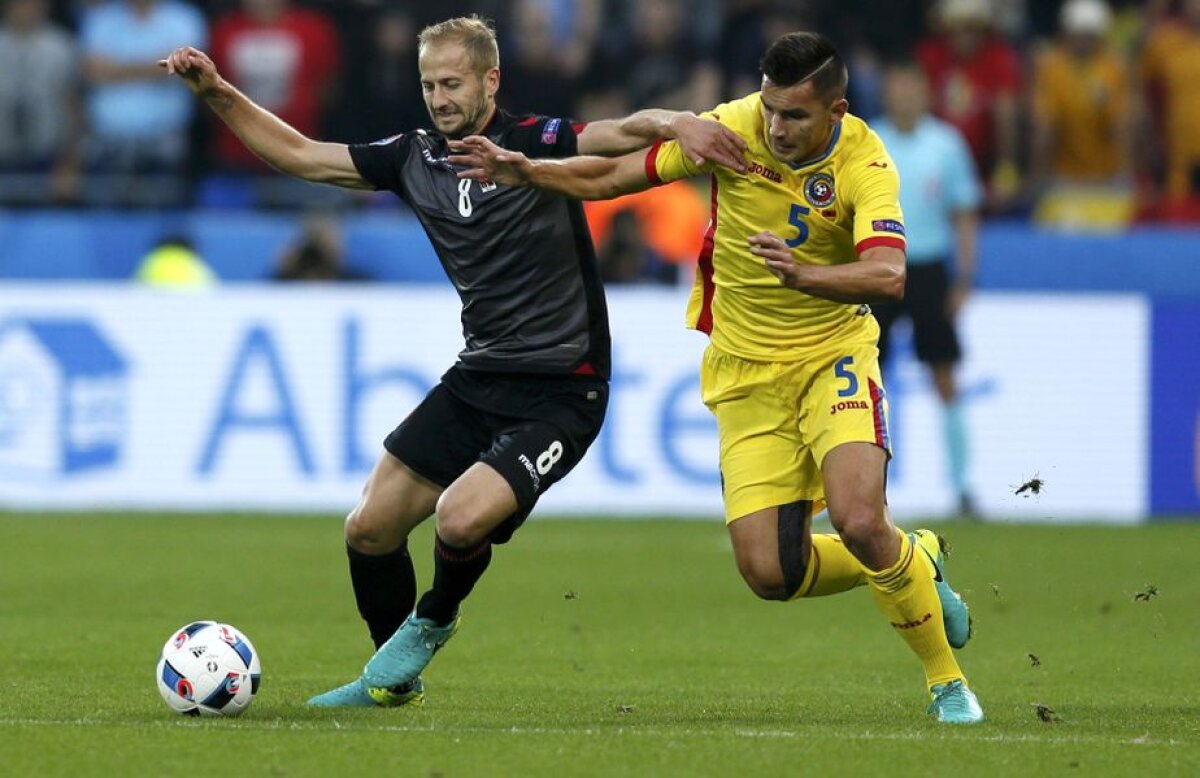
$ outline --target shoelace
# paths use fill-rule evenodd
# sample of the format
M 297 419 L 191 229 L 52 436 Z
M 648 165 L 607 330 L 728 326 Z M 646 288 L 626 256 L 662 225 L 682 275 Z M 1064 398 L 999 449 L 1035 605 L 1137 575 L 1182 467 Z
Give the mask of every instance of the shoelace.
M 955 693 L 962 689 L 962 681 L 955 680 L 948 683 L 938 692 L 928 708 L 928 712 L 935 712 L 941 704 L 957 713 L 967 713 L 968 707 L 965 695 Z
M 419 640 L 427 650 L 435 650 L 439 645 L 438 639 L 434 634 L 444 630 L 444 627 L 436 627 L 425 624 L 416 624 L 419 631 Z

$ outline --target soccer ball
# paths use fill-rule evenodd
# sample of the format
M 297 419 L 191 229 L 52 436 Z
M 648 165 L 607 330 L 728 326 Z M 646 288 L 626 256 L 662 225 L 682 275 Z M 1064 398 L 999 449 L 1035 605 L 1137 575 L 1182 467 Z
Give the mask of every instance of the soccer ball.
M 194 716 L 236 716 L 245 711 L 254 698 L 260 685 L 261 669 L 258 653 L 245 635 L 231 626 L 213 621 L 198 621 L 186 625 L 175 631 L 164 645 L 156 672 L 157 687 L 168 707 L 177 713 Z

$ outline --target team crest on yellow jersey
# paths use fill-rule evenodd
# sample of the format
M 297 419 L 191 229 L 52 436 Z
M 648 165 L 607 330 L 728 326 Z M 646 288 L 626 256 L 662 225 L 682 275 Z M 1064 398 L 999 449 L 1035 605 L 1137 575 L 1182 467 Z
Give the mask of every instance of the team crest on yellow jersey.
M 826 208 L 833 204 L 836 200 L 835 184 L 833 176 L 827 173 L 821 172 L 810 175 L 806 180 L 804 186 L 805 197 L 812 206 L 819 209 Z

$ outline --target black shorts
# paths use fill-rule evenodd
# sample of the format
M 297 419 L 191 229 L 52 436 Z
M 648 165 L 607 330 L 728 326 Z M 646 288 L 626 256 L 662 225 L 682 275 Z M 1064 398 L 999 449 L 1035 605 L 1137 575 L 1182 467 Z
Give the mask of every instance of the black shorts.
M 519 509 L 489 535 L 492 543 L 505 543 L 528 516 L 542 493 L 572 470 L 598 435 L 608 405 L 609 387 L 604 379 L 483 373 L 452 368 L 418 406 L 384 441 L 385 449 L 419 475 L 445 489 L 476 462 L 485 462 L 501 474 L 513 489 Z
M 899 302 L 872 303 L 871 308 L 880 325 L 880 363 L 886 364 L 889 353 L 890 332 L 894 322 L 903 315 L 911 318 L 916 354 L 919 361 L 930 364 L 957 363 L 961 357 L 960 342 L 953 322 L 947 313 L 949 281 L 944 262 L 908 264 L 904 300 Z

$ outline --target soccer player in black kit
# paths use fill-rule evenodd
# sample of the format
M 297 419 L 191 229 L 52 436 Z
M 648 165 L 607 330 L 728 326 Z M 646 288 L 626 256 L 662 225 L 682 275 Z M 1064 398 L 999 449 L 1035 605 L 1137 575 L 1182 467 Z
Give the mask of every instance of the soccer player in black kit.
M 446 140 L 479 133 L 532 157 L 560 157 L 578 154 L 620 155 L 665 138 L 678 138 L 691 156 L 741 168 L 742 141 L 719 125 L 688 114 L 648 109 L 621 120 L 578 125 L 561 118 L 511 116 L 495 106 L 500 74 L 495 32 L 487 22 L 471 16 L 426 27 L 419 36 L 419 69 L 424 98 L 435 129 L 412 131 L 366 145 L 314 142 L 256 104 L 221 77 L 206 54 L 190 47 L 177 50 L 159 64 L 185 81 L 252 151 L 278 170 L 303 179 L 350 188 L 392 190 L 414 209 L 461 299 L 465 348 L 440 382 L 384 442 L 384 449 L 344 527 L 350 572 L 357 605 L 377 649 L 359 679 L 308 700 L 319 707 L 389 707 L 423 703 L 422 669 L 459 627 L 459 607 L 490 564 L 493 544 L 506 543 L 532 510 L 540 495 L 578 463 L 599 431 L 609 399 L 610 339 L 605 301 L 591 241 L 580 203 L 539 190 L 460 180 L 447 158 Z M 406 541 L 412 528 L 436 514 L 433 585 L 420 599 Z

